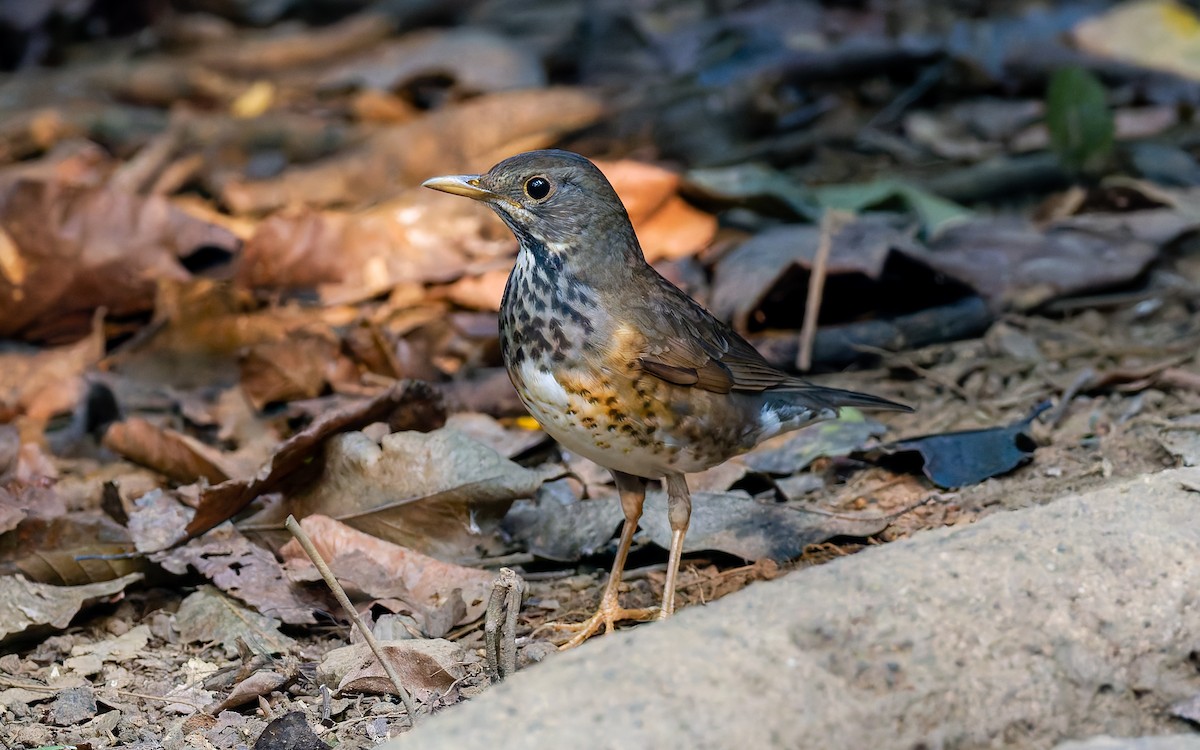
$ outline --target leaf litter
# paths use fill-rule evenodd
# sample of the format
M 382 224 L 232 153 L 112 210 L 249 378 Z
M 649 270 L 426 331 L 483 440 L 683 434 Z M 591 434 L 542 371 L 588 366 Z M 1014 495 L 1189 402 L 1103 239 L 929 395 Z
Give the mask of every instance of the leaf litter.
M 526 416 L 500 365 L 495 318 L 516 243 L 495 216 L 417 188 L 428 175 L 482 170 L 518 150 L 558 145 L 594 156 L 621 196 L 655 267 L 748 335 L 775 365 L 796 370 L 806 297 L 826 207 L 854 212 L 832 238 L 810 377 L 919 404 L 919 413 L 870 422 L 856 415 L 781 437 L 689 480 L 697 500 L 678 596 L 686 607 L 878 543 L 1195 458 L 1193 417 L 1200 404 L 1196 147 L 1179 114 L 1200 97 L 1185 55 L 1149 56 L 1127 40 L 1130 13 L 1156 34 L 1180 11 L 1150 2 L 963 15 L 948 5 L 923 26 L 873 7 L 847 10 L 765 0 L 737 10 L 647 6 L 596 15 L 578 3 L 482 4 L 461 18 L 436 19 L 396 6 L 318 13 L 267 0 L 135 21 L 146 34 L 94 45 L 27 20 L 0 64 L 18 68 L 0 87 L 0 598 L 22 604 L 0 622 L 0 720 L 18 744 L 365 747 L 411 726 L 381 669 L 337 623 L 339 612 L 281 530 L 285 515 L 298 515 L 428 713 L 486 690 L 484 610 L 501 565 L 524 577 L 527 593 L 511 634 L 518 667 L 550 655 L 537 626 L 594 608 L 623 516 L 607 471 L 558 449 Z M 668 525 L 655 487 L 631 559 L 624 604 L 652 606 L 661 594 Z M 883 451 L 921 451 L 923 468 L 886 463 Z M 57 11 L 86 20 L 101 4 Z

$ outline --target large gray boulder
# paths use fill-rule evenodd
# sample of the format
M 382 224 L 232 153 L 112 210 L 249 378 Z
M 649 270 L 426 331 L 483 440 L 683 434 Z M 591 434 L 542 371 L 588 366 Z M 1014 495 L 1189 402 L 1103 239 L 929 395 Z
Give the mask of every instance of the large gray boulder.
M 1128 736 L 1188 732 L 1187 724 L 1170 717 L 1167 707 L 1200 691 L 1200 677 L 1191 655 L 1200 647 L 1200 502 L 1200 470 L 1179 468 L 1016 512 L 998 513 L 971 525 L 932 531 L 761 584 L 671 619 L 602 638 L 522 672 L 468 704 L 448 709 L 384 748 L 737 748 L 1049 748 L 1064 740 L 1102 735 Z

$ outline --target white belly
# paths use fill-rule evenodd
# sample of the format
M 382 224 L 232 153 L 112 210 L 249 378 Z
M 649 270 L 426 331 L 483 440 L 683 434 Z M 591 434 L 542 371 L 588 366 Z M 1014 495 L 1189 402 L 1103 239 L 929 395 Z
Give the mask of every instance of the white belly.
M 671 445 L 669 436 L 659 434 L 661 444 L 651 447 L 637 444 L 618 431 L 609 431 L 606 422 L 601 421 L 591 428 L 581 425 L 580 416 L 597 411 L 586 399 L 568 392 L 552 374 L 539 369 L 529 362 L 523 362 L 515 374 L 524 386 L 518 391 L 530 413 L 565 450 L 589 459 L 604 467 L 646 478 L 659 478 L 674 472 L 686 473 L 704 470 L 712 464 L 698 461 L 686 446 Z

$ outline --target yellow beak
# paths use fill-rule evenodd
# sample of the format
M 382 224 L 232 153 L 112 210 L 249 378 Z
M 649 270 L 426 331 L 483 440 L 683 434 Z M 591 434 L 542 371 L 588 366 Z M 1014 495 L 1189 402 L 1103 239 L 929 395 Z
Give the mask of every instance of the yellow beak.
M 492 200 L 498 197 L 496 194 L 479 186 L 480 175 L 450 175 L 431 178 L 422 183 L 422 186 L 443 192 L 484 201 Z

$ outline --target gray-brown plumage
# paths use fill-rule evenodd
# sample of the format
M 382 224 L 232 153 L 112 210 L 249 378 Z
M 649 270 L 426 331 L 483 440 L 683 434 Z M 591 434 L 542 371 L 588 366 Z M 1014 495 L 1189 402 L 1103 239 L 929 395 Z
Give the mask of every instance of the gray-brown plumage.
M 514 386 L 530 412 L 562 446 L 614 471 L 626 518 L 616 561 L 598 613 L 580 626 L 568 646 L 580 643 L 603 625 L 610 631 L 615 620 L 668 616 L 673 610 L 675 582 L 691 504 L 683 474 L 708 469 L 776 434 L 835 416 L 840 406 L 901 410 L 909 408 L 871 395 L 813 385 L 772 367 L 750 344 L 656 272 L 645 260 L 623 205 L 604 175 L 586 158 L 566 151 L 546 150 L 516 155 L 496 165 L 487 174 L 437 177 L 424 186 L 486 202 L 515 233 L 521 247 L 500 308 L 500 337 L 503 357 Z M 616 594 L 625 557 L 641 514 L 647 479 L 665 479 L 673 538 L 662 609 L 655 611 L 621 609 Z

